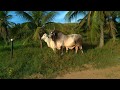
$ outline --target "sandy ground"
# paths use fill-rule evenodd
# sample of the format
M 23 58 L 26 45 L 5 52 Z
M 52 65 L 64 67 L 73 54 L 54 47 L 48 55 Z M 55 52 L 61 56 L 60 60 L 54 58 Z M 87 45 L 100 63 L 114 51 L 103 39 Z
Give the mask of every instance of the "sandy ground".
M 113 66 L 115 67 L 111 67 L 103 69 L 94 69 L 92 68 L 87 70 L 81 71 L 73 72 L 60 76 L 56 77 L 56 79 L 120 79 L 120 66 Z

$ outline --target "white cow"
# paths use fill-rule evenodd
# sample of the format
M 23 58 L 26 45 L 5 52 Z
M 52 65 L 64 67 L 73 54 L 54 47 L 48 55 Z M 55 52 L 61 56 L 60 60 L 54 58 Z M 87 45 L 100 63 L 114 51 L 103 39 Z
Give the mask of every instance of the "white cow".
M 72 34 L 66 35 L 59 31 L 55 30 L 51 32 L 49 36 L 51 39 L 52 37 L 53 42 L 54 41 L 57 48 L 65 47 L 66 48 L 66 52 L 69 50 L 67 49 L 71 49 L 75 48 L 75 50 L 76 54 L 79 48 L 83 54 L 82 45 L 82 36 L 79 34 Z M 63 54 L 63 49 L 62 52 Z
M 51 38 L 50 39 L 46 33 L 44 34 L 43 35 L 41 38 L 43 40 L 47 43 L 48 47 L 52 48 L 54 52 L 56 51 L 56 47 L 54 42 Z

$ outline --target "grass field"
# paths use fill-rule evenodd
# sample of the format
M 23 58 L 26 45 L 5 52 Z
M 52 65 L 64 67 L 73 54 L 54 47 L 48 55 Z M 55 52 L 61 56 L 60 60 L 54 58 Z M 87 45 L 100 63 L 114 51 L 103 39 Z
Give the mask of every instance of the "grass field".
M 0 49 L 0 78 L 3 79 L 36 79 L 40 78 L 44 79 L 49 78 L 54 78 L 58 75 L 64 74 L 71 71 L 80 71 L 90 68 L 86 66 L 88 65 L 92 65 L 92 67 L 97 69 L 102 68 L 104 68 L 119 65 L 120 63 L 120 40 L 118 40 L 114 43 L 112 43 L 112 41 L 107 42 L 105 46 L 101 49 L 97 47 L 92 47 L 88 44 L 84 44 L 83 46 L 84 54 L 81 54 L 80 50 L 76 55 L 73 50 L 71 50 L 67 53 L 64 52 L 64 55 L 62 56 L 59 55 L 59 51 L 55 54 L 51 49 L 46 46 L 46 43 L 42 43 L 44 44 L 42 50 L 40 47 L 39 49 L 39 44 L 33 43 L 25 45 L 21 45 L 23 44 L 19 41 L 20 42 L 15 41 L 14 44 L 14 48 L 13 57 L 11 60 L 11 46 L 4 46 L 4 48 L 1 44 Z

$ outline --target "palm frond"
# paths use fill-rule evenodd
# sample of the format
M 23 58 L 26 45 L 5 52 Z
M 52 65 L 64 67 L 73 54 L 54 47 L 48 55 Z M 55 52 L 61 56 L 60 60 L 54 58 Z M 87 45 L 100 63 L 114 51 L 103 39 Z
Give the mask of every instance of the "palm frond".
M 33 38 L 36 42 L 37 39 L 39 39 L 39 34 L 41 30 L 41 27 L 37 27 L 37 28 L 34 33 Z
M 8 20 L 12 18 L 12 15 L 8 15 L 7 18 Z
M 87 23 L 86 19 L 87 21 L 88 14 L 82 19 L 81 19 L 77 27 L 81 28 L 85 23 L 86 21 Z
M 92 15 L 91 17 L 92 11 L 89 11 L 87 20 L 88 26 L 89 30 L 90 29 L 91 23 L 91 19 Z
M 91 42 L 94 43 L 94 42 L 98 36 L 97 35 L 99 34 L 97 34 L 99 30 L 99 16 L 98 11 L 94 11 L 92 19 L 91 28 L 90 34 Z
M 69 22 L 71 22 L 71 16 L 73 12 L 74 11 L 69 11 L 65 16 L 65 18 L 64 19 Z
M 0 11 L 0 20 L 2 18 L 3 19 L 6 15 L 4 11 Z
M 52 11 L 48 13 L 42 18 L 41 22 L 42 20 L 41 24 L 42 22 L 42 25 L 44 25 L 49 22 L 53 20 L 58 13 L 59 12 L 53 11 Z
M 64 19 L 69 22 L 71 22 L 72 19 L 77 18 L 77 16 L 81 14 L 85 14 L 85 12 L 83 11 L 70 11 L 65 15 Z
M 33 21 L 31 21 L 37 25 L 35 26 L 39 26 L 37 27 L 41 26 L 42 18 L 48 13 L 45 11 L 31 11 L 31 13 L 30 14 L 33 19 Z
M 24 11 L 15 11 L 16 14 L 28 21 L 32 21 L 34 19 L 29 15 L 30 14 Z
M 30 39 L 31 39 L 32 35 L 31 35 L 25 39 L 23 43 L 24 46 Z

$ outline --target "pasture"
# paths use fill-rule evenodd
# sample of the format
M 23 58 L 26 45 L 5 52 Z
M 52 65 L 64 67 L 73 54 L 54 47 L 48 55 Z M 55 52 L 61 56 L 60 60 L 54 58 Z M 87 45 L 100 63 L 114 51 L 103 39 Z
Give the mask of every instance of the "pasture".
M 84 54 L 83 54 L 79 51 L 78 50 L 78 54 L 75 54 L 74 50 L 69 50 L 69 52 L 67 54 L 64 50 L 64 55 L 62 56 L 59 55 L 59 51 L 55 54 L 51 48 L 48 48 L 45 42 L 43 42 L 43 46 L 42 50 L 39 46 L 39 43 L 33 42 L 31 42 L 25 45 L 22 45 L 23 42 L 21 41 L 14 41 L 14 46 L 13 59 L 10 58 L 11 52 L 11 45 L 2 47 L 4 46 L 1 45 L 0 48 L 0 78 L 3 79 L 42 79 L 55 78 L 59 75 L 62 75 L 69 72 L 76 71 L 82 71 L 87 69 L 89 68 L 85 65 L 92 65 L 92 67 L 97 69 L 102 68 L 104 68 L 119 65 L 120 63 L 120 42 L 119 38 L 114 44 L 112 41 L 113 40 L 109 40 L 102 49 L 97 47 L 94 47 L 86 43 L 83 44 L 83 46 Z

